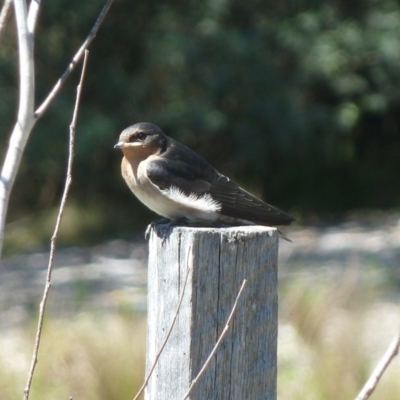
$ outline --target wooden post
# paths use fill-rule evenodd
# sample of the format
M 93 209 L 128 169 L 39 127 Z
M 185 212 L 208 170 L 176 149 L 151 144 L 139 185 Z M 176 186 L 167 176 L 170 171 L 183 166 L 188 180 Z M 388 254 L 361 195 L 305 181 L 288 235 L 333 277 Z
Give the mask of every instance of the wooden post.
M 237 306 L 230 328 L 206 370 L 190 394 L 190 400 L 234 400 L 261 399 L 276 400 L 277 360 L 277 276 L 278 234 L 277 229 L 257 226 L 218 228 L 169 227 L 166 225 L 158 225 L 151 231 L 150 242 L 148 290 L 147 372 L 151 368 L 173 320 L 189 266 L 189 274 L 177 320 L 146 389 L 145 400 L 181 400 L 212 350 L 222 331 L 244 279 L 247 283 Z

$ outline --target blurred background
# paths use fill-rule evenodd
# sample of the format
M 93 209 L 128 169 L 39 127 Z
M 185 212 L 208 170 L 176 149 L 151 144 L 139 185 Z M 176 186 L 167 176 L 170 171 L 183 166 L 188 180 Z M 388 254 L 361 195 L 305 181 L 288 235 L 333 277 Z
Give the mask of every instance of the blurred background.
M 55 276 L 49 333 L 59 339 L 47 339 L 49 354 L 58 355 L 45 362 L 36 398 L 46 399 L 49 375 L 54 385 L 51 392 L 91 399 L 132 398 L 133 385 L 129 369 L 98 371 L 99 353 L 108 361 L 113 353 L 118 365 L 128 363 L 116 356 L 134 343 L 129 360 L 139 383 L 143 365 L 145 302 L 145 267 L 147 250 L 142 235 L 147 224 L 156 217 L 134 198 L 120 176 L 121 152 L 112 149 L 122 129 L 141 120 L 157 123 L 166 133 L 197 151 L 219 170 L 239 182 L 242 186 L 295 216 L 298 224 L 289 232 L 296 244 L 281 246 L 280 399 L 326 399 L 351 398 L 364 383 L 373 365 L 399 327 L 400 191 L 400 1 L 390 0 L 294 0 L 132 1 L 116 0 L 91 47 L 77 130 L 73 183 L 59 239 L 61 251 Z M 46 114 L 34 128 L 28 143 L 10 202 L 4 252 L 0 323 L 5 329 L 2 360 L 14 362 L 0 373 L 0 400 L 20 397 L 28 353 L 32 339 L 37 305 L 40 301 L 47 250 L 65 180 L 69 129 L 80 71 L 78 67 Z M 35 40 L 37 106 L 46 96 L 90 30 L 104 1 L 55 0 L 42 4 Z M 0 44 L 0 152 L 4 155 L 15 119 L 18 96 L 18 57 L 14 24 L 11 18 Z M 393 376 L 375 399 L 400 399 L 400 383 Z M 121 348 L 108 350 L 99 345 L 114 335 Z M 127 385 L 114 385 L 117 378 L 127 375 Z M 85 371 L 87 387 L 79 380 L 79 368 Z M 67 331 L 61 317 L 68 315 L 70 322 Z M 360 331 L 367 335 L 365 341 L 359 338 Z M 100 334 L 98 342 L 87 339 Z M 56 378 L 47 371 L 61 372 Z
M 315 219 L 339 218 L 354 210 L 376 209 L 380 210 L 397 209 L 400 205 L 400 186 L 398 182 L 400 159 L 399 111 L 400 103 L 400 4 L 395 1 L 245 1 L 147 1 L 143 3 L 116 0 L 91 48 L 87 77 L 84 88 L 77 135 L 74 180 L 70 201 L 81 216 L 74 228 L 82 240 L 92 240 L 143 228 L 153 216 L 136 202 L 120 178 L 119 168 L 121 153 L 112 148 L 123 128 L 139 121 L 153 121 L 169 135 L 195 149 L 219 169 L 269 201 L 302 218 Z M 9 222 L 15 221 L 57 206 L 64 182 L 68 131 L 79 73 L 78 67 L 50 110 L 36 126 L 29 141 L 10 205 Z M 91 27 L 104 1 L 96 0 L 84 5 L 77 1 L 55 0 L 41 10 L 36 39 L 37 105 L 41 102 L 59 77 Z M 3 152 L 15 117 L 18 84 L 16 47 L 12 23 L 1 45 L 0 109 L 2 145 Z

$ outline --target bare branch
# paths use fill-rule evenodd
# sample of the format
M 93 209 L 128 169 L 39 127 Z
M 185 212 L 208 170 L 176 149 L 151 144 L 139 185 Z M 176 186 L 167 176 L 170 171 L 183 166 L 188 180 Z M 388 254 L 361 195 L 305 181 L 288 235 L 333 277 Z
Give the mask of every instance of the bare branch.
M 62 86 L 71 73 L 77 63 L 81 58 L 84 52 L 89 46 L 97 34 L 98 30 L 106 15 L 114 0 L 108 0 L 101 12 L 97 20 L 88 35 L 86 39 L 80 48 L 71 61 L 69 65 L 61 77 L 57 82 L 47 97 L 35 112 L 35 118 L 39 119 L 43 114 L 52 102 L 60 90 Z
M 186 400 L 189 396 L 194 387 L 198 381 L 205 371 L 211 360 L 227 332 L 230 324 L 235 312 L 237 305 L 238 301 L 248 280 L 244 279 L 235 301 L 226 323 L 223 330 L 216 343 L 210 354 L 197 375 L 193 380 L 188 390 L 183 399 Z
M 189 259 L 192 253 L 192 249 L 191 246 L 188 253 L 187 262 L 187 269 L 183 287 L 180 296 L 174 317 L 171 324 L 166 336 L 156 356 L 152 366 L 143 384 L 136 395 L 133 400 L 137 400 L 142 393 L 146 387 L 158 362 L 159 359 L 168 341 L 171 334 L 177 318 L 183 299 L 189 275 L 190 270 L 189 263 Z
M 41 0 L 31 0 L 27 20 L 28 31 L 33 35 L 35 30 L 38 15 L 41 3 Z
M 28 400 L 34 373 L 38 358 L 38 354 L 41 340 L 45 309 L 51 285 L 51 278 L 54 258 L 58 235 L 61 222 L 72 179 L 72 169 L 74 154 L 74 144 L 77 118 L 80 101 L 82 86 L 84 80 L 88 56 L 88 52 L 86 49 L 80 81 L 78 85 L 76 99 L 70 130 L 69 153 L 65 186 L 57 218 L 53 235 L 51 239 L 51 246 L 47 272 L 45 288 L 40 306 L 35 342 L 31 364 L 27 382 L 24 392 L 24 400 Z
M 11 4 L 12 0 L 5 0 L 2 8 L 0 14 L 0 39 L 5 29 L 8 18 L 10 14 L 11 8 Z
M 27 10 L 25 0 L 14 0 L 15 15 L 18 35 L 19 55 L 19 74 L 20 78 L 19 101 L 19 106 L 17 120 L 12 133 L 1 173 L 0 184 L 0 255 L 2 247 L 4 235 L 4 229 L 9 199 L 11 191 L 28 137 L 35 121 L 33 113 L 34 107 L 34 84 L 35 80 L 34 73 L 33 42 L 33 37 L 29 32 L 27 25 Z
M 371 395 L 374 391 L 387 368 L 395 356 L 398 354 L 400 346 L 400 333 L 398 333 L 389 346 L 386 352 L 378 364 L 368 380 L 356 398 L 356 400 L 367 400 Z
M 33 35 L 35 28 L 41 0 L 32 0 L 30 5 L 29 16 L 27 16 L 26 4 L 25 0 L 14 0 L 15 11 L 17 23 L 18 39 L 19 44 L 20 86 L 20 96 L 18 118 L 13 130 L 1 173 L 0 182 L 0 256 L 1 254 L 4 238 L 4 230 L 9 200 L 10 195 L 21 160 L 23 152 L 31 131 L 38 118 L 42 115 L 58 93 L 62 85 L 68 77 L 83 54 L 94 38 L 108 10 L 113 2 L 113 0 L 108 0 L 106 4 L 103 8 L 96 22 L 85 41 L 71 62 L 69 66 L 41 106 L 34 113 L 34 84 L 35 80 L 34 71 L 33 44 Z

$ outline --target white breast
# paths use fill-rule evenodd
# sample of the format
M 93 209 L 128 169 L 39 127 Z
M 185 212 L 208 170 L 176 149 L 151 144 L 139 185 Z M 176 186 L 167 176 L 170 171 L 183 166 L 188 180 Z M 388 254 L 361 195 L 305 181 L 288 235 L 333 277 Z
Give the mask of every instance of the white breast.
M 129 187 L 138 199 L 149 208 L 153 211 L 162 216 L 171 219 L 175 219 L 185 217 L 191 220 L 197 220 L 214 221 L 218 219 L 219 213 L 221 206 L 218 202 L 214 201 L 209 194 L 200 197 L 195 194 L 186 195 L 178 188 L 173 186 L 165 190 L 161 190 L 148 179 L 146 171 L 147 160 L 136 162 L 138 163 L 129 163 L 124 157 L 122 165 L 122 174 Z

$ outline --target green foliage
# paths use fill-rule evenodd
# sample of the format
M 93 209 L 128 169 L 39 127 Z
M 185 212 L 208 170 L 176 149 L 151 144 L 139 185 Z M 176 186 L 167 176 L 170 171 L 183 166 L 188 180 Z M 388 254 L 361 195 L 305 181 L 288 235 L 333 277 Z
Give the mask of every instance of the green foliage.
M 85 207 L 117 207 L 128 211 L 135 204 L 119 176 L 120 153 L 112 149 L 120 131 L 129 124 L 147 120 L 159 124 L 167 133 L 197 150 L 223 172 L 233 177 L 249 189 L 264 195 L 266 200 L 295 212 L 339 213 L 356 208 L 376 208 L 399 207 L 400 199 L 396 172 L 400 166 L 399 106 L 400 102 L 400 5 L 394 1 L 367 1 L 360 8 L 357 2 L 324 2 L 311 0 L 299 2 L 219 1 L 153 2 L 118 1 L 114 5 L 92 46 L 78 125 L 73 197 Z M 54 205 L 59 197 L 64 180 L 68 132 L 79 71 L 73 75 L 52 107 L 35 128 L 24 158 L 11 207 L 11 219 Z M 42 6 L 35 44 L 38 105 L 61 74 L 92 25 L 104 2 L 97 0 L 86 4 L 76 1 L 55 0 Z M 17 80 L 14 30 L 10 25 L 0 47 L 0 117 L 2 121 L 3 149 L 15 115 Z

